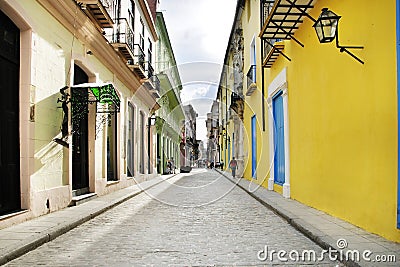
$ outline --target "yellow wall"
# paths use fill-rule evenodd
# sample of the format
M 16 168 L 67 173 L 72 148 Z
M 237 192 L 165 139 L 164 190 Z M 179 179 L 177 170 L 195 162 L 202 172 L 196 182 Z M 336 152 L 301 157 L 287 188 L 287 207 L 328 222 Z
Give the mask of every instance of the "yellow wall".
M 266 91 L 269 83 L 286 65 L 288 85 L 291 192 L 292 198 L 350 222 L 371 232 L 379 234 L 391 240 L 400 241 L 400 231 L 396 229 L 397 193 L 397 134 L 396 56 L 395 1 L 389 1 L 383 5 L 380 1 L 369 1 L 367 6 L 364 1 L 332 1 L 322 0 L 317 2 L 311 13 L 312 17 L 317 18 L 322 8 L 327 7 L 342 17 L 339 23 L 340 43 L 344 45 L 364 45 L 364 50 L 351 50 L 365 62 L 364 66 L 345 53 L 340 53 L 333 42 L 329 44 L 320 44 L 312 27 L 312 21 L 306 19 L 294 36 L 305 45 L 304 49 L 293 41 L 285 41 L 285 52 L 293 61 L 288 61 L 281 56 L 271 69 L 266 71 Z
M 257 179 L 252 180 L 258 183 L 267 186 L 269 176 L 269 172 L 271 165 L 269 155 L 268 128 L 268 115 L 266 111 L 265 120 L 265 132 L 262 128 L 262 102 L 261 55 L 261 42 L 258 36 L 260 29 L 260 5 L 259 1 L 253 0 L 247 0 L 245 6 L 241 19 L 242 23 L 244 43 L 244 67 L 243 71 L 245 76 L 244 79 L 244 95 L 247 90 L 247 79 L 246 75 L 251 65 L 250 58 L 251 53 L 250 49 L 253 38 L 255 38 L 256 50 L 256 61 L 257 71 L 256 76 L 257 90 L 250 96 L 245 96 L 244 120 L 245 134 L 244 146 L 245 166 L 244 178 L 251 180 L 252 178 L 252 164 L 251 157 L 252 153 L 251 146 L 251 117 L 256 114 L 257 122 Z M 265 100 L 265 110 L 267 111 L 267 104 Z

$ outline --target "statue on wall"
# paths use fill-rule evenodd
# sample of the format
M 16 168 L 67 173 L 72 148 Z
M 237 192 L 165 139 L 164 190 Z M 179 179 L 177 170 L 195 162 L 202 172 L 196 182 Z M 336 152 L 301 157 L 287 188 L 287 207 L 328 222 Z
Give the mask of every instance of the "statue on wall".
M 70 101 L 69 94 L 65 92 L 68 88 L 68 86 L 66 86 L 60 89 L 61 96 L 61 100 L 60 98 L 57 99 L 57 103 L 63 103 L 61 104 L 62 106 L 61 107 L 63 111 L 63 120 L 61 125 L 61 129 L 62 137 L 60 138 L 54 138 L 53 141 L 66 147 L 69 147 L 67 140 L 68 134 L 68 105 Z

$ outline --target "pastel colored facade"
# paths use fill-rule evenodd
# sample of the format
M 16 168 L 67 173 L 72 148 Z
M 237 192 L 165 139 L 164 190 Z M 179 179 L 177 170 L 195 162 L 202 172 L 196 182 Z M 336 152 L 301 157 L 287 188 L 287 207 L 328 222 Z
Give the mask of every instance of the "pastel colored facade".
M 240 177 L 248 175 L 251 158 L 248 153 L 249 145 L 251 147 L 248 123 L 250 119 L 246 116 L 251 113 L 246 110 L 252 111 L 253 107 L 250 108 L 247 99 L 245 90 L 248 83 L 252 85 L 252 88 L 256 88 L 256 74 L 255 61 L 250 63 L 248 62 L 251 52 L 255 53 L 255 49 L 250 51 L 246 46 L 246 42 L 251 38 L 246 39 L 247 35 L 252 35 L 248 32 L 254 32 L 252 27 L 258 25 L 248 25 L 249 21 L 242 19 L 249 15 L 245 13 L 247 5 L 246 1 L 238 1 L 236 10 L 235 17 L 226 51 L 223 70 L 220 79 L 220 84 L 217 96 L 218 101 L 220 105 L 220 117 L 219 136 L 220 158 L 224 163 L 224 168 L 229 171 L 229 162 L 234 156 L 237 161 L 237 175 Z M 255 93 L 253 99 L 257 99 L 257 94 Z M 255 38 L 252 44 L 255 45 Z
M 120 9 L 116 8 L 117 1 L 87 1 L 18 0 L 14 1 L 0 1 L 1 31 L 10 37 L 1 44 L 15 52 L 12 57 L 2 52 L 0 66 L 10 71 L 1 77 L 6 81 L 8 91 L 16 93 L 7 97 L 10 102 L 15 101 L 17 110 L 7 107 L 2 111 L 13 115 L 11 120 L 1 122 L 1 129 L 7 128 L 15 134 L 11 136 L 1 132 L 1 155 L 12 155 L 1 159 L 0 228 L 64 208 L 80 197 L 106 194 L 148 179 L 156 175 L 153 168 L 155 160 L 153 153 L 154 142 L 149 138 L 151 130 L 148 126 L 147 119 L 159 106 L 157 102 L 157 89 L 151 79 L 151 63 L 155 61 L 152 49 L 157 38 L 153 19 L 146 1 L 120 0 Z M 111 84 L 113 97 L 106 102 L 102 102 L 81 84 Z M 138 52 L 137 47 L 146 52 L 142 55 Z M 13 166 L 12 172 L 3 166 Z M 130 35 L 133 25 L 137 31 Z M 119 106 L 112 111 L 112 105 Z M 12 145 L 5 146 L 5 141 Z
M 156 45 L 156 72 L 161 84 L 161 89 L 160 93 L 161 97 L 158 101 L 161 107 L 156 113 L 157 145 L 157 171 L 161 174 L 165 173 L 166 165 L 168 159 L 173 160 L 175 167 L 179 170 L 181 165 L 180 144 L 181 132 L 183 125 L 182 123 L 185 118 L 182 103 L 180 97 L 180 93 L 182 89 L 182 84 L 172 47 L 170 41 L 164 18 L 162 12 L 157 12 L 156 25 L 159 40 Z
M 372 1 L 366 5 L 364 1 L 329 1 L 325 0 L 311 1 L 295 0 L 291 9 L 288 0 L 260 1 L 239 1 L 235 22 L 240 21 L 243 32 L 244 59 L 243 72 L 251 75 L 251 66 L 255 65 L 256 80 L 244 84 L 244 124 L 248 138 L 244 144 L 245 166 L 244 177 L 280 193 L 283 197 L 291 198 L 349 222 L 364 229 L 393 241 L 400 242 L 400 232 L 398 224 L 399 206 L 398 106 L 397 95 L 398 84 L 396 42 L 396 32 L 399 36 L 398 0 L 383 4 L 378 1 Z M 320 43 L 313 27 L 323 8 L 328 8 L 340 16 L 338 46 L 362 46 L 362 49 L 348 49 L 355 57 L 336 47 L 335 41 L 328 43 Z M 273 25 L 273 21 L 281 19 L 284 27 Z M 225 117 L 225 110 L 220 111 L 220 123 Z M 283 12 L 291 14 L 284 19 L 278 15 Z M 224 101 L 228 94 L 222 94 L 220 100 Z M 302 5 L 302 11 L 295 6 Z

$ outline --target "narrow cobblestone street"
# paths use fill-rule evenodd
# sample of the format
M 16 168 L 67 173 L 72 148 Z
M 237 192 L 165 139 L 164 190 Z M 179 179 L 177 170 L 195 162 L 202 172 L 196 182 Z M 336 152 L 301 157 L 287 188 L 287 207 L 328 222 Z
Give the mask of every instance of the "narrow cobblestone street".
M 276 259 L 261 261 L 256 254 L 267 246 L 271 250 L 300 251 L 313 250 L 319 253 L 322 249 L 295 229 L 282 219 L 225 178 L 214 171 L 202 169 L 195 169 L 189 174 L 179 174 L 167 181 L 133 198 L 46 244 L 7 264 L 7 266 L 31 266 L 38 265 L 61 266 L 140 266 L 148 265 L 159 266 L 221 266 L 240 265 L 244 266 L 263 265 L 303 265 L 334 266 L 338 263 L 328 261 L 322 262 L 280 262 Z

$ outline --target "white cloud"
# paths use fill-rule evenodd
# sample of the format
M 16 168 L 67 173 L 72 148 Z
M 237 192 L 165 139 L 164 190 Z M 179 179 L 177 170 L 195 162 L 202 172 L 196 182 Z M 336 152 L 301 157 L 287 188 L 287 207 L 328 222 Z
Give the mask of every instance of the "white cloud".
M 227 45 L 234 17 L 236 4 L 237 0 L 161 0 L 160 9 L 164 15 L 170 39 L 179 69 L 183 86 L 181 97 L 182 101 L 186 104 L 191 103 L 196 111 L 200 114 L 206 114 L 210 109 L 212 101 L 215 97 Z M 204 131 L 198 131 L 198 139 L 205 139 Z M 198 129 L 205 128 L 205 125 L 198 124 Z

